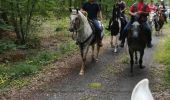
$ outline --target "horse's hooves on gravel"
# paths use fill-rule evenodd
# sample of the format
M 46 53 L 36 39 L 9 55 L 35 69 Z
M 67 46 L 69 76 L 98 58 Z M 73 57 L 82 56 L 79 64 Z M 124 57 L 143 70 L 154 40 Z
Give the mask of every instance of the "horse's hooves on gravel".
M 141 67 L 140 65 L 140 69 L 144 69 L 146 67 L 142 65 Z
M 138 61 L 135 61 L 135 64 L 138 64 Z
M 78 74 L 82 76 L 83 74 L 84 76 L 84 71 L 83 73 L 82 71 Z
M 117 49 L 114 49 L 114 53 L 117 53 Z
M 98 62 L 100 60 L 96 58 L 95 61 Z

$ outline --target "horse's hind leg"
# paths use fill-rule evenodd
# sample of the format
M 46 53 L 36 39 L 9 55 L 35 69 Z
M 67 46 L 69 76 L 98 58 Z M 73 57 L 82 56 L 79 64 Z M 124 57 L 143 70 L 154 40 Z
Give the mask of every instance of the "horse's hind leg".
M 110 40 L 111 47 L 115 47 L 113 45 L 113 36 L 111 34 L 111 42 Z
M 114 52 L 117 53 L 118 43 L 118 36 L 115 36 L 115 43 Z
M 135 51 L 135 64 L 138 64 L 138 60 L 137 51 Z
M 97 45 L 97 52 L 96 57 L 96 61 L 98 61 L 98 56 L 100 51 L 100 47 L 101 46 Z
M 142 62 L 143 64 L 143 61 L 144 49 L 140 51 L 140 56 L 139 63 L 139 67 L 142 69 L 146 67 L 144 66 L 143 66 Z
M 133 68 L 134 62 L 133 55 L 134 51 L 130 49 L 129 48 L 130 59 L 131 71 L 130 71 L 133 76 Z
M 93 43 L 92 48 L 92 61 L 96 60 L 95 59 L 94 55 L 94 51 L 95 45 Z

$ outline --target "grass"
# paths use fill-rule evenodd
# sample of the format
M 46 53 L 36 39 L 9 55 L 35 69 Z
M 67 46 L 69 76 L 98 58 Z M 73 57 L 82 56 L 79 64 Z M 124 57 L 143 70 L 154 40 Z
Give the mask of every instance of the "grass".
M 29 52 L 33 52 L 31 53 L 27 53 L 30 54 L 25 59 L 15 62 L 9 62 L 11 61 L 1 64 L 0 65 L 0 91 L 7 90 L 11 88 L 12 87 L 17 87 L 19 88 L 29 83 L 29 79 L 28 78 L 29 76 L 33 76 L 43 69 L 44 69 L 44 65 L 46 65 L 56 60 L 61 58 L 66 55 L 72 54 L 74 51 L 78 49 L 78 48 L 72 40 L 67 40 L 70 33 L 68 32 L 67 31 L 69 23 L 69 19 L 67 18 L 59 20 L 58 19 L 55 23 L 54 19 L 51 19 L 44 23 L 40 29 L 35 33 L 37 35 L 35 36 L 31 36 L 35 38 L 31 38 L 29 44 L 28 42 L 29 47 L 31 47 L 33 48 L 37 46 L 31 44 L 38 43 L 39 43 L 40 39 L 47 38 L 52 36 L 57 37 L 56 40 L 59 36 L 59 40 L 62 36 L 62 40 L 63 38 L 67 38 L 59 42 L 56 48 L 58 49 L 56 50 L 51 50 L 47 48 L 44 49 L 46 50 L 41 50 L 37 49 Z M 7 42 L 0 41 L 0 48 L 0 52 L 3 51 L 10 49 L 21 48 L 23 48 L 14 44 L 16 43 L 10 41 L 6 43 Z M 104 21 L 104 26 L 107 26 L 107 21 Z M 109 32 L 107 31 L 106 30 L 105 35 L 107 34 L 108 36 Z M 38 38 L 38 39 L 36 38 L 37 36 Z
M 37 73 L 44 68 L 43 66 L 47 64 L 48 64 L 53 61 L 61 58 L 65 55 L 67 55 L 73 53 L 77 48 L 77 47 L 74 42 L 67 42 L 59 45 L 59 50 L 55 51 L 40 51 L 35 57 L 35 55 L 27 57 L 26 60 L 20 61 L 15 63 L 1 64 L 0 67 L 0 89 L 4 89 L 4 88 L 17 85 L 17 87 L 23 86 L 23 85 L 27 83 L 22 80 L 20 80 L 20 78 L 25 77 L 36 74 Z
M 0 53 L 1 53 L 6 50 L 12 49 L 16 49 L 17 47 L 18 46 L 14 43 L 15 42 L 9 39 L 1 39 L 0 42 Z
M 97 89 L 102 87 L 102 84 L 97 82 L 93 82 L 95 83 L 91 83 L 90 82 L 89 87 L 93 89 Z
M 165 79 L 167 83 L 166 84 L 170 85 L 170 52 L 169 54 L 170 50 L 170 36 L 168 32 L 166 35 L 167 36 L 162 37 L 158 45 L 157 46 L 154 56 L 155 60 L 159 63 L 164 65 L 165 67 L 165 69 L 163 73 L 165 74 L 163 74 Z M 170 24 L 170 23 L 169 23 L 165 26 L 167 30 L 168 28 L 169 30 Z M 170 30 L 166 31 L 169 32 L 169 31 Z

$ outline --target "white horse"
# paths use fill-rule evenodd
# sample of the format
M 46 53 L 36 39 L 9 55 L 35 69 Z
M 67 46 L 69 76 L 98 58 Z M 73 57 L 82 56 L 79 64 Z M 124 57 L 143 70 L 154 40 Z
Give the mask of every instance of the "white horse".
M 131 97 L 131 100 L 154 100 L 154 99 L 149 88 L 149 83 L 148 79 L 144 79 L 142 80 L 137 84 L 133 90 Z
M 154 16 L 156 16 L 156 13 L 155 12 L 151 12 L 150 14 L 149 12 L 149 23 L 151 27 L 151 30 L 153 28 L 154 24 Z
M 114 52 L 115 54 L 118 50 L 118 43 L 119 35 L 121 35 L 121 33 L 125 26 L 127 22 L 126 23 L 127 19 L 123 19 L 123 16 L 121 19 L 119 15 L 121 13 L 118 7 L 114 6 L 113 9 L 112 13 L 112 17 L 109 23 L 110 24 L 111 38 L 111 42 L 110 40 L 111 48 L 112 46 L 114 48 Z
M 91 26 L 94 26 L 90 24 L 87 18 L 87 17 L 84 16 L 80 11 L 76 10 L 72 10 L 70 18 L 71 22 L 70 23 L 70 32 L 73 32 L 73 36 L 72 34 L 73 40 L 75 40 L 79 46 L 81 54 L 82 60 L 82 64 L 81 69 L 79 74 L 82 75 L 84 75 L 84 71 L 85 67 L 86 57 L 90 46 L 92 46 L 92 60 L 97 60 L 96 61 L 98 60 L 98 56 L 100 48 L 98 38 L 97 40 L 94 32 L 94 28 Z M 97 50 L 96 59 L 95 59 L 94 54 L 95 43 L 96 45 L 97 43 Z M 103 26 L 100 21 L 100 23 L 102 28 L 103 28 Z

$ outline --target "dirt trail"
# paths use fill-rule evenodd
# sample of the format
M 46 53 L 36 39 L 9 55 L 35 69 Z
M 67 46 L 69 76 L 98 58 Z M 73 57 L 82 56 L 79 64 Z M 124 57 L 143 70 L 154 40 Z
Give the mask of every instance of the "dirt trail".
M 117 54 L 113 53 L 113 49 L 111 47 L 110 49 L 109 41 L 107 41 L 103 44 L 105 45 L 99 57 L 99 62 L 91 62 L 91 57 L 89 54 L 88 58 L 86 71 L 84 76 L 79 76 L 78 74 L 80 69 L 81 61 L 79 54 L 75 55 L 69 60 L 65 59 L 65 63 L 61 66 L 57 66 L 64 72 L 69 73 L 67 76 L 60 78 L 57 77 L 51 80 L 47 83 L 34 90 L 29 93 L 25 93 L 27 94 L 22 93 L 18 95 L 15 95 L 11 98 L 9 99 L 16 100 L 130 100 L 130 98 L 132 91 L 134 87 L 137 83 L 138 82 L 144 78 L 148 78 L 150 82 L 150 86 L 152 91 L 154 91 L 154 86 L 155 88 L 157 84 L 154 82 L 159 81 L 156 77 L 153 77 L 152 70 L 155 67 L 157 67 L 153 60 L 153 51 L 154 51 L 156 46 L 155 46 L 159 40 L 159 37 L 157 37 L 153 36 L 153 41 L 154 47 L 150 49 L 146 48 L 143 60 L 146 67 L 145 69 L 141 69 L 136 65 L 135 65 L 134 70 L 134 74 L 133 78 L 130 74 L 129 56 L 127 52 L 127 48 L 119 48 L 119 52 Z M 67 64 L 67 67 L 63 67 L 65 66 L 64 64 Z
M 84 76 L 79 76 L 78 74 L 80 67 L 74 67 L 76 66 L 80 66 L 80 63 L 77 63 L 77 65 L 74 65 L 75 61 L 77 61 L 76 59 L 69 63 L 70 67 L 64 70 L 70 70 L 70 68 L 74 68 L 69 75 L 61 79 L 56 79 L 52 80 L 47 84 L 43 85 L 41 88 L 34 91 L 33 90 L 31 94 L 21 95 L 18 97 L 13 98 L 13 100 L 17 100 L 21 99 L 26 100 L 130 100 L 130 98 L 132 90 L 136 84 L 138 82 L 144 78 L 148 78 L 150 81 L 151 90 L 156 85 L 155 83 L 157 80 L 153 77 L 152 72 L 152 68 L 156 67 L 153 62 L 153 52 L 155 48 L 155 45 L 154 47 L 150 49 L 146 48 L 144 56 L 144 64 L 146 67 L 145 69 L 141 69 L 137 66 L 134 67 L 134 75 L 135 76 L 131 77 L 130 72 L 130 67 L 127 61 L 129 57 L 125 47 L 124 49 L 119 48 L 119 52 L 116 54 L 113 53 L 113 49 L 111 47 L 110 49 L 109 41 L 105 42 L 106 47 L 102 50 L 103 52 L 99 58 L 99 62 L 95 63 L 90 61 L 90 57 L 88 57 L 86 72 Z M 158 41 L 158 37 L 153 36 L 153 44 L 156 45 Z M 80 61 L 82 60 L 77 60 Z

